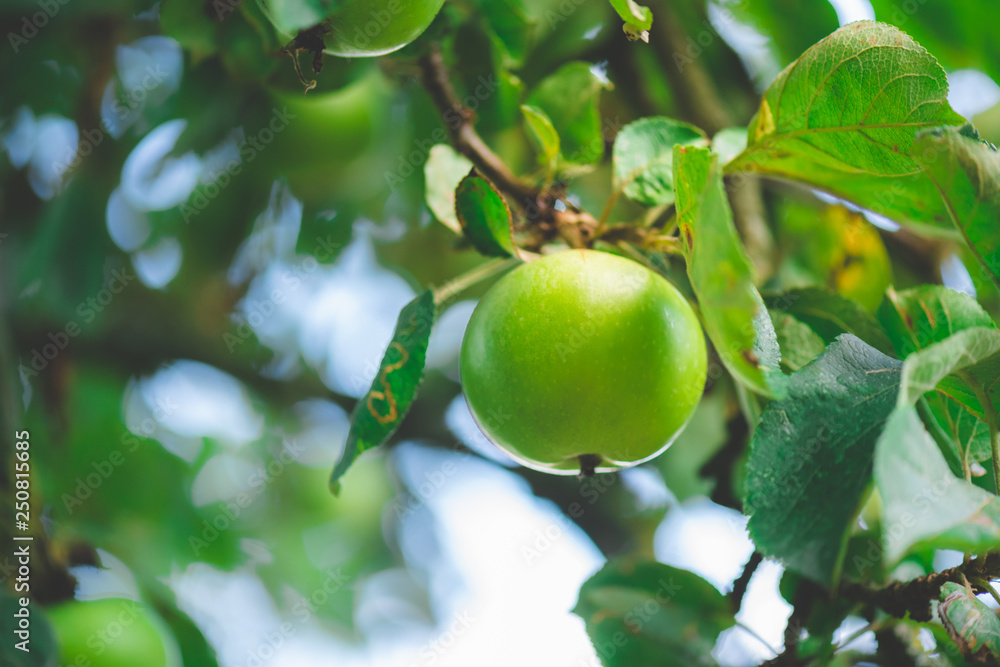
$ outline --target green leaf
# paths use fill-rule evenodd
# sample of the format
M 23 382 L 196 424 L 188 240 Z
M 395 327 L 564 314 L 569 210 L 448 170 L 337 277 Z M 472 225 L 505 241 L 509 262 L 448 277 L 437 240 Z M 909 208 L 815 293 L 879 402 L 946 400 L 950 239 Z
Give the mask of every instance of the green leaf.
M 942 659 L 939 663 L 939 667 L 971 667 L 974 663 L 965 660 L 957 646 L 945 627 L 940 622 L 916 623 L 904 622 L 899 626 L 907 628 L 909 634 L 919 642 L 919 631 L 925 629 L 929 631 L 936 644 L 936 651 Z
M 462 229 L 456 213 L 455 193 L 460 183 L 469 173 L 473 166 L 472 162 L 446 144 L 438 144 L 431 148 L 425 167 L 425 195 L 428 206 L 438 221 L 454 231 L 460 234 Z
M 915 403 L 925 392 L 934 390 L 943 379 L 953 373 L 977 365 L 1000 353 L 1000 331 L 993 328 L 975 327 L 957 332 L 944 340 L 933 344 L 908 356 L 903 366 L 899 399 L 899 405 Z
M 687 667 L 694 665 L 715 665 L 711 654 L 720 633 L 734 624 L 733 614 L 728 602 L 712 585 L 693 573 L 656 562 L 624 559 L 610 561 L 581 587 L 574 613 L 583 619 L 592 642 L 605 667 L 648 665 Z
M 521 110 L 525 118 L 529 134 L 540 153 L 539 158 L 540 162 L 547 165 L 553 163 L 560 151 L 560 139 L 550 119 L 541 109 L 527 105 L 522 105 Z
M 969 409 L 940 390 L 925 397 L 934 419 L 955 447 L 955 451 L 960 461 L 964 458 L 970 463 L 979 463 L 990 460 L 992 455 L 988 427 L 985 422 L 972 414 Z
M 956 402 L 973 417 L 984 421 L 989 419 L 988 411 L 997 411 L 1000 406 L 1000 332 L 991 327 L 974 327 L 957 332 L 947 338 L 909 356 L 904 363 L 903 382 L 899 398 L 900 405 L 917 401 L 925 393 L 936 388 L 936 392 L 925 397 L 930 405 L 945 400 Z M 981 435 L 977 435 L 980 428 L 967 424 L 966 429 L 951 433 L 957 436 L 956 447 L 962 446 L 970 464 L 974 460 L 973 455 L 981 456 Z M 984 406 L 982 400 L 985 396 L 991 405 Z M 934 416 L 939 425 L 943 423 L 940 417 Z M 929 427 L 933 429 L 935 424 L 929 422 Z M 949 452 L 944 454 L 950 459 Z
M 970 129 L 941 128 L 920 133 L 915 144 L 916 157 L 940 192 L 940 197 L 953 223 L 962 233 L 967 243 L 991 279 L 1000 287 L 1000 225 L 996 224 L 1000 216 L 1000 154 L 995 147 L 979 141 L 974 129 L 970 131 L 976 138 L 969 136 Z
M 925 429 L 914 406 L 900 405 L 892 414 L 876 446 L 874 469 L 875 482 L 882 501 L 884 557 L 890 568 L 908 553 L 926 547 L 957 550 L 972 553 L 982 553 L 1000 546 L 1000 498 L 952 474 L 942 454 Z
M 453 63 L 450 68 L 458 97 L 474 107 L 476 116 L 476 127 L 480 133 L 502 132 L 518 121 L 520 113 L 519 109 L 524 90 L 523 82 L 509 71 L 510 59 L 505 45 L 493 30 L 491 25 L 481 22 L 465 22 L 456 28 L 452 43 Z
M 433 291 L 429 289 L 409 303 L 400 313 L 394 334 L 370 389 L 359 401 L 353 413 L 349 432 L 343 453 L 330 478 L 331 491 L 339 494 L 339 481 L 358 455 L 367 450 L 382 444 L 395 432 L 412 404 L 423 376 L 425 359 L 431 330 L 436 316 L 436 308 Z
M 972 297 L 937 285 L 925 285 L 899 293 L 890 289 L 879 310 L 879 318 L 892 339 L 900 357 L 905 358 L 928 347 L 939 343 L 952 350 L 962 342 L 943 342 L 957 332 L 973 328 L 996 329 L 993 321 Z M 989 460 L 991 456 L 988 427 L 980 417 L 985 416 L 974 386 L 969 385 L 965 377 L 943 377 L 937 382 L 935 391 L 924 396 L 931 415 L 922 414 L 926 424 L 954 473 L 961 474 L 971 463 Z M 932 367 L 943 359 L 940 350 L 917 358 L 911 364 L 926 364 Z M 996 372 L 988 373 L 986 377 L 996 377 Z
M 907 224 L 921 227 L 926 232 L 948 233 L 952 227 L 948 212 L 916 157 L 915 139 L 917 130 L 965 122 L 947 103 L 948 84 L 945 72 L 927 52 L 896 27 L 867 21 L 850 23 L 809 49 L 778 76 L 765 93 L 760 108 L 749 129 L 747 149 L 727 166 L 727 171 L 749 171 L 800 181 Z
M 532 23 L 525 6 L 523 0 L 477 0 L 477 4 L 487 19 L 488 25 L 496 34 L 508 52 L 511 65 L 520 65 L 523 61 L 526 53 L 530 27 Z
M 771 320 L 753 281 L 751 265 L 735 228 L 715 156 L 708 148 L 678 147 L 673 148 L 674 183 L 677 187 L 677 219 L 681 234 L 689 278 L 700 305 L 705 328 L 725 366 L 734 377 L 753 391 L 771 397 L 781 397 L 785 391 L 785 378 L 780 369 L 780 351 Z
M 623 27 L 630 40 L 642 40 L 648 42 L 648 32 L 651 28 L 653 20 L 652 11 L 647 7 L 640 5 L 633 0 L 610 0 L 611 5 L 625 23 Z
M 455 194 L 456 213 L 463 232 L 477 250 L 483 255 L 500 257 L 519 256 L 512 237 L 512 221 L 510 209 L 502 196 L 490 182 L 473 170 L 461 181 Z
M 878 319 L 888 334 L 900 358 L 904 358 L 911 354 L 932 344 L 942 341 L 958 331 L 974 327 L 996 328 L 991 318 L 972 297 L 939 285 L 924 285 L 897 293 L 890 288 L 878 311 Z
M 791 371 L 797 371 L 808 364 L 824 351 L 825 345 L 823 340 L 807 325 L 787 313 L 772 311 L 769 314 L 776 333 L 778 344 L 782 351 L 781 360 L 782 366 Z
M 630 199 L 649 206 L 670 204 L 674 202 L 673 169 L 673 146 L 678 145 L 709 145 L 704 133 L 695 126 L 663 117 L 647 117 L 634 122 L 624 127 L 616 137 L 613 150 L 613 186 L 616 191 L 621 191 Z
M 976 597 L 970 590 L 958 583 L 946 582 L 941 589 L 938 614 L 949 635 L 965 657 L 979 663 L 987 663 L 1000 661 L 1000 620 L 994 611 Z
M 712 149 L 719 157 L 719 161 L 721 165 L 725 165 L 732 160 L 746 149 L 748 140 L 746 127 L 733 127 L 720 130 L 712 137 L 711 144 Z
M 893 347 L 889 339 L 877 321 L 856 302 L 823 288 L 800 288 L 788 290 L 780 294 L 766 295 L 765 301 L 769 310 L 786 312 L 807 324 L 829 344 L 833 342 L 841 333 L 850 333 L 882 352 L 887 354 L 892 353 Z
M 559 136 L 563 161 L 569 165 L 591 165 L 599 161 L 604 155 L 604 143 L 598 106 L 600 94 L 605 85 L 591 70 L 591 65 L 583 62 L 569 62 L 542 81 L 529 96 L 527 104 L 540 110 L 548 116 Z
M 900 362 L 887 356 L 847 333 L 831 345 L 816 361 L 791 375 L 788 397 L 768 404 L 750 442 L 747 467 L 745 511 L 750 517 L 748 531 L 761 552 L 780 559 L 788 568 L 828 586 L 839 579 L 847 537 L 871 482 L 872 460 L 876 440 L 895 403 L 900 374 Z
M 969 381 L 979 385 L 995 411 L 1000 412 L 1000 354 L 995 354 L 972 365 L 965 370 L 965 375 Z M 945 390 L 954 392 L 949 394 L 968 408 L 978 417 L 984 418 L 984 412 L 977 396 L 962 395 L 961 391 L 954 391 L 955 387 L 951 377 L 941 384 Z

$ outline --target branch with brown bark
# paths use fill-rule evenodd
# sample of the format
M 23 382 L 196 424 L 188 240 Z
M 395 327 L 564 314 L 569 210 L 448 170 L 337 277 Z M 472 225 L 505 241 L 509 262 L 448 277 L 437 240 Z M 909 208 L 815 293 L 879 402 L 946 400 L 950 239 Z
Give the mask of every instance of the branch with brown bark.
M 973 589 L 977 594 L 987 592 L 982 586 L 975 583 L 1000 578 L 1000 552 L 991 552 L 955 567 L 905 582 L 893 582 L 883 587 L 875 588 L 863 584 L 851 582 L 844 584 L 841 589 L 843 595 L 855 600 L 878 607 L 893 616 L 904 619 L 907 615 L 915 621 L 931 621 L 931 601 L 939 599 L 941 587 L 948 582 L 962 583 L 971 582 Z
M 543 194 L 540 188 L 517 177 L 503 161 L 485 142 L 476 131 L 473 122 L 476 115 L 461 102 L 451 82 L 439 47 L 435 45 L 418 60 L 423 84 L 439 112 L 448 130 L 453 146 L 473 163 L 482 174 L 500 189 L 512 196 L 521 203 L 535 201 Z
M 438 111 L 449 133 L 450 140 L 455 149 L 471 161 L 479 171 L 511 200 L 522 208 L 528 221 L 540 223 L 544 231 L 555 231 L 571 248 L 589 247 L 598 224 L 590 213 L 577 209 L 572 203 L 568 202 L 558 188 L 550 189 L 542 188 L 517 176 L 503 160 L 491 149 L 474 128 L 475 113 L 462 103 L 453 86 L 439 47 L 435 45 L 419 59 L 419 67 L 423 84 Z

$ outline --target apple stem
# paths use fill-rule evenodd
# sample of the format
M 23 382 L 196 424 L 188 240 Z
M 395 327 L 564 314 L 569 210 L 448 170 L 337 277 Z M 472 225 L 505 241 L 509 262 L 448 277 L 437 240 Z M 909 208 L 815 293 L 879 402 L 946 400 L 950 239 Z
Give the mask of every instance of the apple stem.
M 594 477 L 596 472 L 596 468 L 600 463 L 602 459 L 599 455 L 593 454 L 585 454 L 578 457 L 580 465 L 580 478 L 582 479 Z

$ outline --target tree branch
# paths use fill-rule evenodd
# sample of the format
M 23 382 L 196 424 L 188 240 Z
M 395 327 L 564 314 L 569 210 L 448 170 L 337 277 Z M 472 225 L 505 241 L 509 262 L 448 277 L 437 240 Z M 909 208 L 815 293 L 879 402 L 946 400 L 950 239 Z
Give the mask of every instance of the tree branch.
M 798 654 L 799 644 L 803 628 L 815 602 L 822 592 L 818 585 L 804 578 L 798 585 L 792 602 L 793 610 L 787 622 L 784 632 L 784 651 L 777 656 L 763 663 L 760 667 L 798 667 L 806 662 Z
M 418 60 L 423 84 L 439 112 L 448 131 L 452 145 L 473 163 L 480 172 L 510 198 L 522 206 L 529 220 L 551 221 L 552 225 L 543 227 L 550 233 L 554 230 L 571 248 L 588 248 L 594 238 L 598 224 L 590 213 L 581 211 L 565 199 L 560 190 L 546 190 L 518 177 L 486 143 L 478 134 L 473 123 L 475 113 L 463 105 L 452 85 L 439 47 L 435 45 Z M 559 208 L 553 204 L 559 200 L 565 205 Z
M 745 449 L 750 433 L 748 421 L 738 412 L 728 418 L 726 423 L 727 437 L 726 444 L 710 459 L 699 469 L 698 474 L 701 478 L 717 480 L 715 486 L 711 492 L 710 499 L 717 504 L 734 509 L 739 512 L 743 511 L 742 499 L 737 497 L 734 492 L 732 483 L 735 467 Z
M 739 611 L 749 583 L 758 567 L 763 560 L 763 556 L 760 552 L 755 550 L 745 565 L 742 573 L 735 581 L 733 585 L 733 589 L 727 596 L 734 613 Z
M 938 599 L 942 585 L 947 582 L 963 583 L 967 580 L 971 581 L 982 580 L 988 581 L 1000 577 L 1000 552 L 992 552 L 961 565 L 906 582 L 893 582 L 882 588 L 873 588 L 860 583 L 848 582 L 842 586 L 842 593 L 850 598 L 879 607 L 895 617 L 904 618 L 908 613 L 910 618 L 917 621 L 931 621 L 931 601 Z M 987 592 L 983 587 L 972 584 L 977 593 Z
M 527 203 L 536 204 L 543 193 L 541 189 L 517 177 L 476 132 L 473 123 L 475 113 L 463 105 L 450 81 L 439 47 L 435 45 L 418 60 L 423 84 L 439 112 L 449 132 L 453 146 L 471 161 L 489 180 L 523 204 Z

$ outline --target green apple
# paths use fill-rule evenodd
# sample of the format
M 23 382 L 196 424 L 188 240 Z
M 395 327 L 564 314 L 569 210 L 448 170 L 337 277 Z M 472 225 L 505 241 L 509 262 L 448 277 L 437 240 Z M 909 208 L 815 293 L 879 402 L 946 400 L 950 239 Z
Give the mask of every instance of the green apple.
M 497 282 L 480 301 L 468 325 L 461 351 L 461 380 L 469 407 L 479 426 L 495 445 L 519 462 L 534 469 L 560 474 L 603 472 L 640 463 L 662 452 L 682 430 L 701 398 L 706 378 L 707 359 L 704 338 L 698 319 L 683 296 L 663 278 L 631 260 L 598 251 L 571 250 L 528 262 Z
M 430 25 L 444 4 L 444 0 L 328 0 L 322 3 L 311 0 L 257 0 L 263 3 L 266 13 L 281 32 L 290 37 L 298 31 L 323 22 L 328 29 L 324 34 L 325 52 L 343 57 L 370 57 L 384 55 L 402 48 L 420 36 Z
M 413 41 L 427 29 L 443 5 L 444 0 L 342 0 L 338 2 L 334 0 L 335 9 L 327 15 L 332 31 L 326 38 L 326 51 L 335 55 L 350 57 L 380 56 L 397 50 Z
M 59 645 L 60 665 L 98 667 L 180 667 L 181 662 L 179 650 L 164 623 L 143 603 L 121 598 L 107 598 L 89 601 L 69 601 L 46 611 Z

